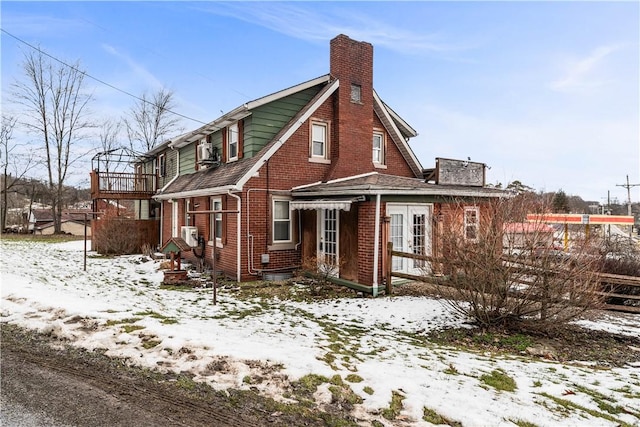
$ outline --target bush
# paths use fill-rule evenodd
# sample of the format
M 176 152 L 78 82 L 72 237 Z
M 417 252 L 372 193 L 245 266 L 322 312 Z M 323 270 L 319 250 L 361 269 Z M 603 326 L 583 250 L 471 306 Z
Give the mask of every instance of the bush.
M 557 250 L 549 236 L 548 228 L 542 224 L 528 223 L 520 228 L 526 231 L 526 239 L 516 239 L 506 231 L 505 224 L 512 223 L 525 224 L 526 214 L 547 212 L 544 206 L 532 204 L 526 197 L 516 197 L 483 204 L 481 208 L 480 223 L 474 240 L 465 239 L 462 214 L 462 202 L 457 209 L 452 209 L 443 222 L 441 255 L 439 267 L 448 279 L 438 283 L 438 291 L 445 299 L 447 305 L 455 311 L 470 317 L 483 327 L 501 326 L 549 329 L 564 324 L 591 309 L 601 307 L 602 299 L 595 292 L 599 287 L 597 273 L 600 269 L 602 262 L 595 239 L 578 238 L 573 240 L 570 251 L 566 253 Z
M 121 218 L 108 212 L 99 220 L 93 222 L 93 237 L 94 247 L 96 251 L 102 254 L 131 254 L 140 253 L 140 249 L 139 244 L 141 231 L 132 220 Z

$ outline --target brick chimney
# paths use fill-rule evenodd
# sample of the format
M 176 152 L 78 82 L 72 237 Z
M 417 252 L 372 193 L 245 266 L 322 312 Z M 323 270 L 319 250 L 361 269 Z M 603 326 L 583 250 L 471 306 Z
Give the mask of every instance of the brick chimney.
M 336 114 L 336 120 L 333 126 L 333 137 L 331 145 L 332 168 L 328 179 L 333 179 L 348 176 L 373 170 L 371 149 L 373 130 L 373 47 L 370 43 L 354 41 L 347 36 L 341 34 L 330 41 L 330 74 L 340 82 L 335 108 Z

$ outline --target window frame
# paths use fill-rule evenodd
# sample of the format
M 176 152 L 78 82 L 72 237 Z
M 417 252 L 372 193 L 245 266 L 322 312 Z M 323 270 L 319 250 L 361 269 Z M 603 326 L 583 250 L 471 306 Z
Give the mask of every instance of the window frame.
M 227 130 L 226 146 L 227 156 L 227 162 L 236 161 L 239 159 L 240 141 L 240 130 L 238 122 L 228 125 Z M 231 149 L 234 144 L 235 146 L 235 156 L 230 155 L 232 153 Z M 235 140 L 233 137 L 235 134 Z
M 209 232 L 208 241 L 213 244 L 213 238 L 214 230 L 216 231 L 215 236 L 215 243 L 217 247 L 223 247 L 224 222 L 223 213 L 211 213 L 209 220 Z M 223 210 L 222 197 L 211 196 L 210 199 L 210 208 L 212 211 L 219 210 Z M 217 229 L 219 222 L 219 234 Z
M 312 119 L 309 126 L 309 162 L 322 163 L 330 163 L 329 157 L 330 143 L 330 122 L 318 119 Z M 319 127 L 323 129 L 323 133 L 324 141 L 322 141 L 323 152 L 322 155 L 314 153 L 314 146 L 316 141 L 314 139 L 314 127 Z
M 293 242 L 293 212 L 290 204 L 291 200 L 289 198 L 273 197 L 271 205 L 272 209 L 271 222 L 271 227 L 272 233 L 271 240 L 273 245 L 289 244 Z M 288 234 L 287 239 L 276 239 L 276 222 L 283 223 L 287 222 L 288 226 L 287 228 Z M 276 218 L 276 204 L 285 202 L 288 208 L 286 211 L 288 214 L 288 218 Z
M 158 155 L 158 174 L 161 178 L 166 176 L 166 153 L 162 153 Z
M 473 242 L 477 242 L 479 238 L 480 218 L 479 206 L 464 206 L 463 225 L 463 233 L 465 241 Z M 474 230 L 475 235 L 470 237 L 470 228 Z M 469 221 L 471 217 L 475 218 L 474 222 Z M 473 215 L 470 214 L 473 213 Z
M 382 130 L 374 129 L 372 137 L 372 162 L 377 166 L 386 166 L 386 153 L 385 134 Z M 376 137 L 379 137 L 380 143 L 380 148 L 376 149 L 375 145 Z M 378 149 L 379 158 L 377 161 L 375 157 L 376 150 Z
M 190 224 L 191 216 L 188 212 L 190 211 L 191 204 L 191 200 L 189 199 L 185 199 L 184 202 L 184 226 L 190 226 L 193 224 Z

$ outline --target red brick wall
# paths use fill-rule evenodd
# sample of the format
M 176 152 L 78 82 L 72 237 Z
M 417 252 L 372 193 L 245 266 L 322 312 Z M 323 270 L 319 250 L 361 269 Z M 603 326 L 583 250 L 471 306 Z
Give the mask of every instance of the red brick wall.
M 373 47 L 368 43 L 354 41 L 345 36 L 339 36 L 331 41 L 330 64 L 331 74 L 340 80 L 340 86 L 336 93 L 319 107 L 313 114 L 259 170 L 257 176 L 250 179 L 242 191 L 242 236 L 237 236 L 237 215 L 231 214 L 224 215 L 225 231 L 224 248 L 218 248 L 219 257 L 216 268 L 233 277 L 236 273 L 237 244 L 241 247 L 242 280 L 255 279 L 256 270 L 261 268 L 274 269 L 298 266 L 302 263 L 299 243 L 297 213 L 293 214 L 293 244 L 291 248 L 270 251 L 271 239 L 271 195 L 276 194 L 286 194 L 295 186 L 376 171 L 382 173 L 406 176 L 414 176 L 391 139 L 386 134 L 386 169 L 375 168 L 372 159 L 372 140 L 374 127 L 383 129 L 382 124 L 375 114 L 373 108 Z M 358 255 L 362 261 L 358 263 L 358 282 L 371 283 L 373 271 L 373 240 L 375 213 L 375 202 L 363 204 L 359 209 Z M 314 118 L 328 123 L 330 131 L 329 144 L 330 164 L 309 162 L 310 124 Z M 164 202 L 163 241 L 171 238 L 171 203 Z M 200 233 L 209 236 L 209 215 L 196 215 L 195 223 Z M 351 83 L 361 85 L 361 103 L 351 103 Z M 209 197 L 192 199 L 192 210 L 197 202 L 201 210 L 210 209 Z M 235 198 L 223 196 L 223 209 L 237 209 Z M 184 226 L 184 200 L 179 201 L 179 224 Z M 206 260 L 209 265 L 213 255 L 213 246 L 207 245 Z M 262 267 L 261 253 L 270 255 L 270 263 Z M 193 260 L 193 253 L 185 256 Z

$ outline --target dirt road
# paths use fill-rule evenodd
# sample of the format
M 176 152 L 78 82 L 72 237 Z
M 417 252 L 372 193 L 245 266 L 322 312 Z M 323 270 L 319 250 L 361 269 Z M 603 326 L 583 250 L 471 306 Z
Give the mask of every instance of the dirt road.
M 307 419 L 273 416 L 258 396 L 243 394 L 229 397 L 225 394 L 191 383 L 188 391 L 180 387 L 176 378 L 140 369 L 125 366 L 121 360 L 111 359 L 103 355 L 59 345 L 55 350 L 46 338 L 6 324 L 2 324 L 1 375 L 2 413 L 0 420 L 3 426 L 46 425 L 59 426 L 170 426 L 226 426 L 243 427 L 289 425 L 322 425 L 318 419 Z

